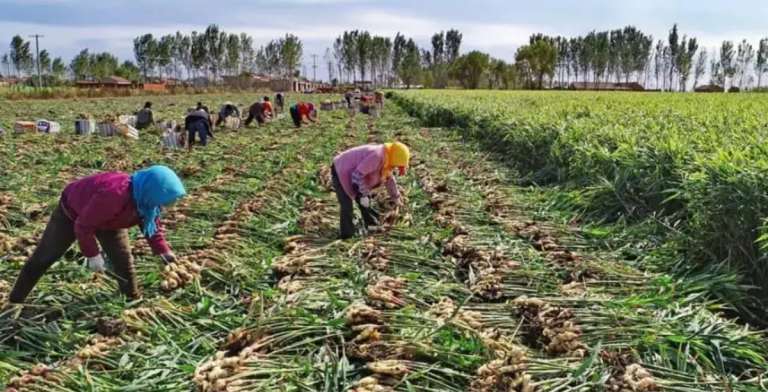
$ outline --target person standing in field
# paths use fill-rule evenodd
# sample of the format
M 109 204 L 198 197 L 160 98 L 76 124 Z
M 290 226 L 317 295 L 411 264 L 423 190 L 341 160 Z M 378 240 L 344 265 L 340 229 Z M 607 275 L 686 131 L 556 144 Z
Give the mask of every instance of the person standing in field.
M 275 103 L 277 107 L 278 109 L 279 107 L 279 113 L 284 113 L 284 97 L 282 93 L 278 92 L 275 97 Z
M 343 152 L 335 157 L 331 166 L 332 180 L 340 207 L 340 239 L 348 239 L 355 235 L 352 200 L 354 200 L 360 209 L 365 226 L 378 226 L 379 215 L 370 206 L 371 190 L 379 187 L 383 182 L 386 187 L 390 197 L 398 206 L 402 203 L 397 185 L 392 172 L 396 169 L 400 175 L 406 175 L 410 154 L 408 147 L 399 142 L 380 145 L 366 145 L 353 148 Z
M 228 117 L 232 116 L 241 117 L 240 111 L 237 106 L 230 102 L 225 102 L 220 109 L 218 118 L 215 125 L 217 127 L 223 123 Z
M 138 112 L 136 122 L 136 130 L 142 130 L 147 128 L 150 126 L 155 124 L 151 107 L 152 107 L 152 102 L 146 102 L 143 108 Z
M 211 121 L 208 113 L 202 110 L 191 110 L 185 118 L 185 124 L 184 129 L 188 131 L 188 143 L 190 151 L 195 143 L 195 133 L 200 137 L 200 146 L 206 146 L 208 135 L 212 136 Z
M 249 115 L 245 122 L 246 127 L 250 125 L 255 118 L 259 125 L 263 125 L 267 123 L 267 115 L 272 113 L 272 106 L 270 102 L 268 97 L 265 97 L 263 102 L 259 101 L 250 106 L 249 111 Z
M 165 166 L 153 166 L 130 175 L 120 172 L 108 172 L 92 175 L 72 182 L 64 188 L 58 206 L 51 216 L 37 248 L 24 264 L 9 297 L 9 303 L 22 304 L 39 280 L 51 266 L 63 256 L 73 243 L 77 241 L 89 269 L 96 272 L 105 270 L 105 262 L 99 249 L 99 243 L 109 259 L 114 274 L 117 278 L 120 291 L 130 299 L 137 299 L 141 297 L 137 282 L 127 229 L 136 226 L 140 227 L 154 254 L 159 256 L 166 264 L 177 261 L 165 240 L 160 219 L 161 209 L 169 207 L 187 194 L 181 181 L 174 171 Z
M 353 92 L 351 91 L 346 91 L 344 95 L 344 99 L 346 100 L 348 109 L 349 108 L 352 108 Z

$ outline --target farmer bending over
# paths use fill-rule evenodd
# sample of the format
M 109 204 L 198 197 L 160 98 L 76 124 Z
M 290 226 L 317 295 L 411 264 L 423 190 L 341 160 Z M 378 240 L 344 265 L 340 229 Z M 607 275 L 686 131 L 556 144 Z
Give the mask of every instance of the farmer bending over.
M 303 124 L 307 124 L 310 122 L 314 123 L 316 119 L 316 116 L 313 116 L 314 109 L 314 105 L 311 103 L 305 103 L 299 102 L 290 106 L 290 111 L 291 117 L 295 125 L 298 129 Z
M 283 94 L 278 92 L 275 97 L 275 104 L 278 109 L 279 107 L 279 113 L 284 113 L 284 98 Z
M 219 116 L 216 122 L 215 126 L 219 127 L 218 126 L 223 123 L 227 118 L 231 116 L 235 116 L 240 117 L 240 111 L 235 105 L 230 102 L 225 102 L 222 106 L 219 112 Z
M 190 151 L 195 143 L 195 133 L 200 137 L 200 145 L 203 146 L 207 145 L 207 136 L 212 136 L 211 123 L 208 113 L 202 110 L 190 110 L 185 119 L 185 128 L 188 132 L 189 146 Z
M 341 153 L 334 158 L 331 170 L 333 183 L 340 206 L 340 238 L 347 239 L 355 235 L 352 200 L 356 201 L 366 226 L 378 226 L 378 214 L 370 208 L 370 191 L 384 183 L 391 198 L 397 205 L 401 205 L 399 190 L 391 171 L 397 168 L 400 175 L 405 175 L 409 160 L 409 151 L 408 147 L 399 142 L 380 145 L 367 145 L 356 147 Z
M 143 109 L 140 110 L 137 115 L 136 125 L 136 129 L 139 130 L 146 129 L 151 125 L 156 124 L 153 117 L 153 113 L 151 108 L 152 104 L 151 102 L 146 102 Z
M 104 271 L 104 260 L 99 249 L 99 243 L 111 262 L 112 271 L 117 277 L 120 291 L 130 299 L 139 299 L 141 295 L 137 284 L 133 258 L 131 253 L 127 229 L 134 226 L 140 227 L 155 255 L 159 255 L 165 263 L 171 263 L 177 260 L 165 241 L 159 217 L 161 208 L 170 206 L 187 194 L 185 188 L 176 174 L 167 166 L 154 166 L 131 175 L 119 172 L 108 172 L 92 175 L 70 183 L 64 189 L 58 206 L 51 216 L 37 248 L 24 264 L 10 294 L 9 303 L 22 304 L 41 277 L 56 261 L 60 259 L 76 240 L 87 261 L 88 268 L 93 271 Z
M 265 100 L 262 102 L 260 101 L 253 104 L 249 109 L 249 115 L 245 122 L 245 126 L 249 126 L 255 118 L 259 125 L 264 125 L 267 121 L 267 115 L 271 114 L 273 109 L 268 97 L 265 97 Z

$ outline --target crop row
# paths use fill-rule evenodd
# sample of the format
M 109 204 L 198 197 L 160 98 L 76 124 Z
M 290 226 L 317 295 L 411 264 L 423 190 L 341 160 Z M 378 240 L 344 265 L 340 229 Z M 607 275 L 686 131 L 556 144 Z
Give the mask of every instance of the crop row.
M 395 100 L 429 125 L 455 127 L 479 141 L 485 150 L 493 152 L 517 170 L 525 183 L 552 186 L 557 192 L 558 206 L 593 220 L 626 223 L 648 223 L 660 229 L 672 258 L 684 258 L 682 270 L 704 269 L 715 275 L 739 274 L 742 283 L 757 286 L 749 293 L 760 299 L 768 298 L 768 267 L 763 249 L 764 219 L 768 214 L 768 204 L 764 203 L 768 190 L 765 132 L 768 120 L 761 112 L 765 102 L 762 97 L 728 95 L 724 96 L 578 93 L 412 91 L 394 93 Z M 764 309 L 762 305 L 745 300 L 743 286 L 716 293 L 742 309 L 742 316 L 749 317 L 749 309 Z

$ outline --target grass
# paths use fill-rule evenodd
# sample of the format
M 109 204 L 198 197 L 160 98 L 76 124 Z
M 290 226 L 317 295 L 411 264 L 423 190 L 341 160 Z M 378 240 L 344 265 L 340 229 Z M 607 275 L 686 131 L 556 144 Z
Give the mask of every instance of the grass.
M 24 308 L 12 307 L 0 312 L 0 382 L 20 390 L 93 391 L 458 391 L 588 391 L 618 388 L 646 391 L 760 391 L 766 368 L 767 335 L 722 316 L 727 304 L 710 295 L 706 282 L 677 278 L 641 261 L 657 255 L 658 248 L 637 248 L 635 261 L 620 257 L 626 250 L 611 245 L 625 242 L 600 234 L 614 227 L 593 225 L 588 230 L 562 224 L 545 212 L 547 200 L 516 185 L 518 173 L 486 151 L 483 144 L 450 129 L 426 128 L 390 102 L 381 118 L 373 121 L 362 115 L 350 120 L 345 110 L 322 114 L 322 123 L 295 132 L 287 120 L 257 129 L 219 132 L 209 147 L 188 153 L 164 153 L 149 135 L 136 142 L 114 138 L 34 134 L 1 138 L 3 177 L 0 192 L 1 233 L 11 245 L 0 265 L 0 304 L 19 269 L 33 238 L 42 228 L 62 186 L 72 178 L 102 169 L 132 170 L 153 163 L 166 163 L 181 173 L 191 195 L 165 215 L 169 242 L 179 256 L 201 269 L 191 284 L 171 291 L 159 289 L 167 275 L 160 262 L 147 254 L 146 243 L 136 237 L 133 245 L 144 299 L 130 303 L 119 297 L 111 278 L 92 275 L 77 264 L 80 258 L 75 248 L 44 277 Z M 337 242 L 338 207 L 327 185 L 331 158 L 349 146 L 399 140 L 412 147 L 410 175 L 397 181 L 408 201 L 398 210 L 387 205 L 382 194 L 374 199 L 389 223 L 367 237 Z M 95 116 L 140 106 L 141 100 L 115 100 L 112 107 L 98 101 L 55 104 L 56 110 L 92 111 Z M 198 98 L 188 97 L 176 106 L 158 100 L 169 116 L 178 116 Z M 216 97 L 205 101 L 248 101 L 246 96 Z

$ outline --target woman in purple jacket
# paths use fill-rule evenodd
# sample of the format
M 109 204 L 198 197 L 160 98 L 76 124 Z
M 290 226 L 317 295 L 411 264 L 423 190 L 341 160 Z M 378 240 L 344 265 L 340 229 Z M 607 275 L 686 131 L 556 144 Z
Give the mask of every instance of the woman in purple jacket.
M 87 260 L 89 269 L 96 271 L 104 271 L 104 261 L 97 243 L 97 239 L 110 261 L 121 292 L 129 298 L 134 299 L 140 298 L 128 236 L 127 228 L 139 225 L 155 255 L 159 255 L 167 264 L 176 261 L 165 240 L 159 217 L 161 207 L 169 207 L 186 194 L 185 188 L 176 174 L 167 166 L 153 166 L 132 175 L 118 172 L 100 173 L 77 180 L 67 185 L 62 193 L 59 205 L 53 213 L 36 249 L 23 266 L 9 297 L 9 302 L 18 304 L 24 301 L 42 276 L 69 248 L 76 241 Z
M 399 142 L 380 145 L 366 145 L 350 149 L 336 156 L 331 167 L 332 179 L 340 206 L 340 238 L 345 239 L 353 237 L 355 233 L 353 218 L 353 207 L 352 200 L 356 200 L 366 226 L 378 226 L 378 215 L 370 206 L 370 198 L 371 190 L 384 184 L 392 200 L 399 205 L 401 202 L 398 188 L 392 173 L 393 169 L 398 169 L 400 175 L 405 175 L 410 155 L 408 147 Z

